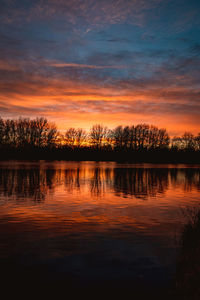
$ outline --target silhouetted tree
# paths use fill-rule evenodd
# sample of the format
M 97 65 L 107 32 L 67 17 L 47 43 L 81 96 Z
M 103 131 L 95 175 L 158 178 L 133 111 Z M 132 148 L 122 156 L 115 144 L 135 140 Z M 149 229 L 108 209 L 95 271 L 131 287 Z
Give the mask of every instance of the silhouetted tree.
M 4 122 L 2 118 L 0 118 L 0 145 L 4 144 L 3 143 L 4 137 Z
M 65 134 L 65 138 L 66 144 L 70 146 L 74 146 L 76 141 L 76 137 L 77 133 L 75 128 L 69 128 L 66 132 Z
M 75 146 L 79 147 L 86 141 L 86 137 L 87 137 L 86 131 L 81 128 L 76 129 L 74 128 L 70 128 L 66 131 L 65 136 L 65 141 L 68 146 Z
M 197 150 L 200 150 L 200 133 L 197 133 L 199 134 L 195 137 L 196 147 Z
M 95 125 L 93 125 L 90 131 L 90 135 L 89 135 L 91 142 L 94 146 L 98 147 L 98 148 L 102 146 L 102 143 L 103 139 L 106 139 L 106 136 L 108 131 L 107 127 L 102 126 L 104 125 L 97 124 Z
M 180 137 L 175 136 L 175 138 L 174 136 L 171 140 L 171 147 L 174 149 L 179 149 L 183 148 L 182 138 Z
M 172 147 L 174 147 L 178 149 L 191 149 L 195 150 L 194 149 L 199 146 L 197 146 L 197 142 L 198 138 L 194 137 L 194 135 L 190 132 L 186 132 L 180 137 L 174 137 L 172 140 Z
M 169 145 L 170 139 L 166 129 L 158 129 L 158 128 L 154 126 L 150 126 L 147 124 L 140 124 L 131 127 L 127 126 L 125 127 L 119 126 L 114 129 L 112 134 L 114 142 L 115 147 L 128 149 L 145 149 L 156 148 L 160 147 L 161 148 L 168 147 Z
M 79 147 L 86 141 L 87 135 L 86 131 L 84 129 L 80 128 L 79 127 L 76 131 L 76 143 L 77 147 Z
M 185 132 L 182 137 L 182 142 L 184 143 L 184 147 L 187 149 L 193 149 L 195 146 L 195 142 L 194 135 L 190 132 Z
M 38 118 L 31 120 L 27 118 L 20 118 L 17 120 L 8 120 L 10 119 L 4 120 L 0 119 L 0 141 L 2 145 L 7 145 L 14 147 L 22 147 L 29 146 L 44 147 L 52 145 L 55 141 L 57 133 L 56 127 L 53 123 L 49 123 L 46 118 Z
M 196 136 L 189 132 L 185 132 L 182 137 L 174 137 L 171 141 L 166 129 L 160 129 L 155 126 L 144 123 L 130 126 L 118 126 L 112 130 L 102 125 L 98 124 L 91 127 L 89 134 L 81 128 L 76 129 L 71 127 L 63 134 L 59 133 L 55 125 L 44 118 L 28 119 L 30 118 L 8 119 L 7 120 L 0 118 L 0 145 L 2 156 L 2 160 L 4 156 L 20 157 L 22 158 L 24 154 L 29 158 L 33 156 L 44 157 L 41 159 L 52 158 L 62 155 L 63 159 L 89 159 L 121 160 L 134 161 L 154 161 L 158 160 L 158 151 L 166 154 L 162 157 L 166 161 L 175 160 L 196 162 L 199 161 L 200 141 L 200 133 Z M 195 154 L 190 156 L 188 151 L 184 150 L 192 150 Z M 101 149 L 101 151 L 90 151 L 93 149 Z M 27 149 L 32 149 L 33 151 L 28 152 Z
M 147 147 L 148 145 L 148 137 L 149 129 L 149 125 L 145 124 L 138 124 L 135 128 L 135 136 L 136 134 L 135 139 L 136 144 L 135 147 L 137 149 L 143 149 Z
M 114 142 L 114 146 L 120 148 L 124 147 L 123 146 L 123 127 L 121 126 L 117 126 L 112 132 L 112 137 Z
M 159 129 L 158 140 L 157 146 L 161 148 L 164 148 L 169 147 L 170 142 L 170 138 L 166 130 L 167 129 Z

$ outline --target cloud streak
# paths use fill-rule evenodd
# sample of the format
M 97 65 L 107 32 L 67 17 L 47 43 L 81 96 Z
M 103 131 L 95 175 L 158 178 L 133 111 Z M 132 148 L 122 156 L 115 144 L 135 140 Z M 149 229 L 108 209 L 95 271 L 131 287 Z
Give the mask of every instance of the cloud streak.
M 49 65 L 53 67 L 60 68 L 70 67 L 73 68 L 78 68 L 95 69 L 124 69 L 128 67 L 126 66 L 120 66 L 104 65 L 106 66 L 98 65 L 89 65 L 85 64 L 69 63 L 61 63 L 58 62 L 54 63 L 50 63 Z

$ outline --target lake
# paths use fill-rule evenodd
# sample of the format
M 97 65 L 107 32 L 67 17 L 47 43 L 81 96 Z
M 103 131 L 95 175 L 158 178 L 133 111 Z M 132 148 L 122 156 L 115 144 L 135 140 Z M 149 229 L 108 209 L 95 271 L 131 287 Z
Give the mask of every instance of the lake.
M 181 234 L 191 212 L 199 207 L 200 199 L 200 166 L 196 165 L 188 166 L 184 165 L 120 164 L 112 162 L 66 162 L 62 161 L 48 162 L 43 161 L 35 162 L 21 162 L 11 161 L 0 163 L 0 265 L 4 280 L 4 285 L 8 283 L 20 292 L 27 286 L 33 291 L 38 287 L 44 286 L 46 291 L 53 286 L 57 289 L 89 292 L 93 289 L 96 294 L 107 291 L 114 295 L 114 292 L 150 294 L 167 291 L 173 286 L 176 274 L 177 259 L 179 254 Z

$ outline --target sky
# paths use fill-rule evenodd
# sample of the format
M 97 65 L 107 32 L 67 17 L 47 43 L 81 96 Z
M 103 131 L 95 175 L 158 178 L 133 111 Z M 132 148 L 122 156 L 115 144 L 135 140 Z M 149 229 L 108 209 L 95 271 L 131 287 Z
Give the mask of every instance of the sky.
M 135 125 L 141 123 L 152 124 L 161 128 L 166 128 L 171 135 L 182 135 L 186 130 L 197 134 L 200 129 L 200 0 L 194 0 L 14 0 L 0 0 L 0 114 L 1 118 L 36 117 L 44 117 L 56 123 L 59 129 L 63 131 L 70 127 L 81 127 L 87 130 L 93 125 L 99 123 L 112 128 L 118 125 Z

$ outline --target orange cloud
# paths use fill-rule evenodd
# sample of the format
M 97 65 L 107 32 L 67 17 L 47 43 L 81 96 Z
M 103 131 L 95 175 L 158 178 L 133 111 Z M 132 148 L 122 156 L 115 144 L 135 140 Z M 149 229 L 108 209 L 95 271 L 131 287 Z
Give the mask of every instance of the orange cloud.
M 58 63 L 54 62 L 56 63 L 51 63 L 50 66 L 60 68 L 69 67 L 78 68 L 95 69 L 124 69 L 128 67 L 126 66 L 115 66 L 109 65 L 111 66 L 107 65 L 108 66 L 94 65 L 81 64 L 73 63 L 62 63 L 56 62 Z
M 154 89 L 146 91 L 139 90 L 122 90 L 118 91 L 114 88 L 98 88 L 98 86 L 76 84 L 76 82 L 65 82 L 66 88 L 62 81 L 57 81 L 51 80 L 48 86 L 41 87 L 36 85 L 23 83 L 15 88 L 15 92 L 1 94 L 0 106 L 5 116 L 28 116 L 32 117 L 37 115 L 44 116 L 56 122 L 59 129 L 64 130 L 68 127 L 81 127 L 88 129 L 95 123 L 102 123 L 112 128 L 120 124 L 125 125 L 135 124 L 144 122 L 154 124 L 160 127 L 165 127 L 169 130 L 171 134 L 179 134 L 189 130 L 195 133 L 199 131 L 199 123 L 198 106 L 189 106 L 187 99 L 183 99 L 180 103 L 181 95 L 184 97 L 184 93 L 190 92 L 185 89 L 174 91 L 158 89 Z M 170 94 L 174 94 L 173 98 Z
M 35 64 L 31 61 L 24 60 L 21 64 L 14 60 L 9 62 L 0 61 L 0 67 L 3 71 L 0 83 L 0 106 L 1 116 L 6 117 L 13 117 L 26 116 L 30 117 L 43 116 L 55 122 L 60 130 L 66 130 L 67 127 L 81 127 L 88 129 L 95 123 L 102 123 L 112 128 L 118 125 L 128 125 L 142 123 L 149 123 L 161 127 L 165 127 L 171 135 L 181 134 L 185 131 L 191 131 L 196 134 L 200 131 L 200 118 L 199 90 L 194 88 L 192 84 L 192 79 L 189 74 L 180 76 L 179 74 L 172 74 L 171 79 L 167 77 L 164 71 L 164 79 L 159 77 L 140 80 L 131 79 L 127 80 L 117 79 L 110 77 L 100 81 L 97 74 L 92 71 L 110 66 L 104 66 L 69 63 L 59 63 L 54 61 L 40 60 Z M 55 72 L 56 68 L 62 68 L 65 67 L 74 68 L 78 70 L 87 69 L 93 73 L 86 74 L 82 77 L 73 72 L 65 73 Z M 28 68 L 30 65 L 30 71 L 24 72 Z M 32 69 L 38 70 L 33 72 Z M 174 84 L 169 80 L 173 80 Z

